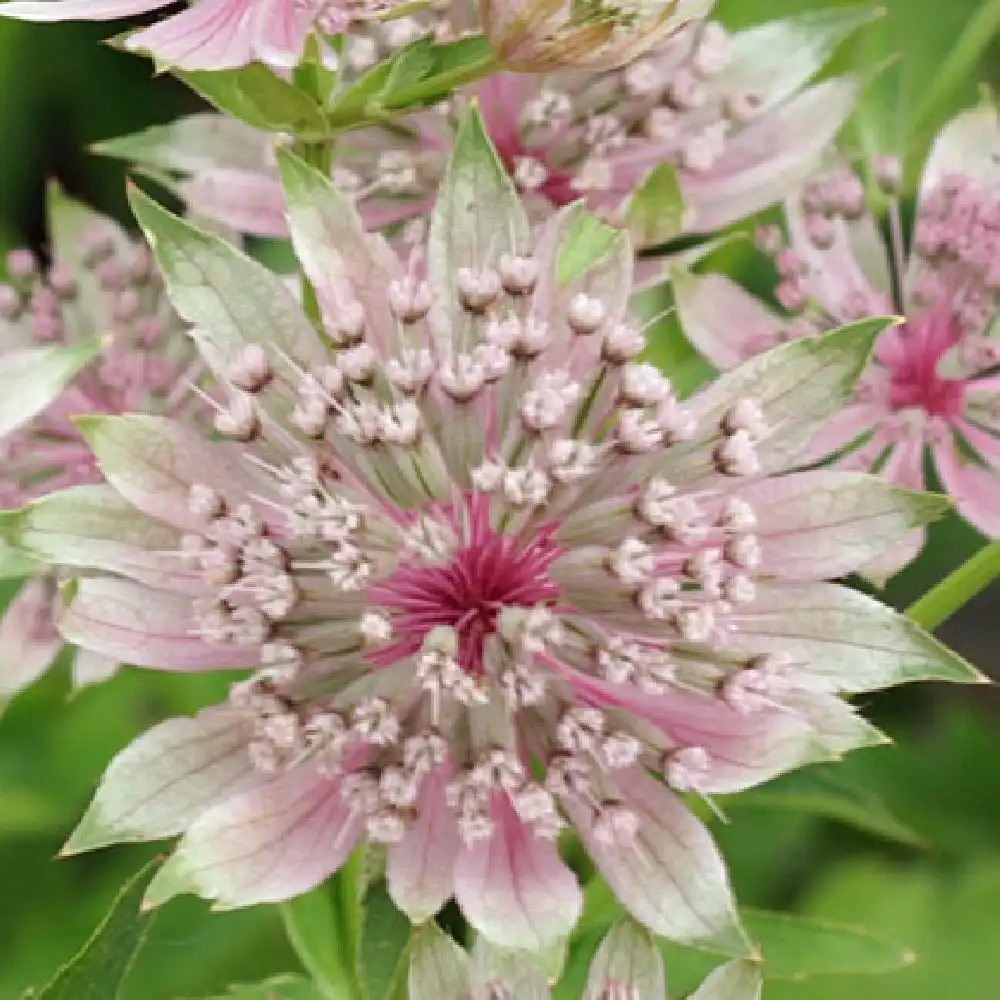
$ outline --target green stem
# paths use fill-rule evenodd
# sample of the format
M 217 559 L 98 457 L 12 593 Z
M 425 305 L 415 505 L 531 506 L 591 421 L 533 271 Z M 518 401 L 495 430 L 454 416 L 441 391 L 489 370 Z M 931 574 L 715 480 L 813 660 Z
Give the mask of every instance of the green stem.
M 935 629 L 959 610 L 1000 576 L 1000 540 L 987 546 L 960 566 L 947 577 L 907 608 L 906 613 L 909 618 L 926 629 Z

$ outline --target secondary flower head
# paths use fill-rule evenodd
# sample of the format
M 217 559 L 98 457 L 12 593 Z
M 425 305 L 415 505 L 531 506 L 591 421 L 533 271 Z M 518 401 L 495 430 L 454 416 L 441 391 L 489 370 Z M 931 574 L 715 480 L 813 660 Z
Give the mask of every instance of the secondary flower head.
M 989 536 L 1000 535 L 1000 375 L 1000 344 L 996 323 L 1000 301 L 1000 131 L 994 106 L 984 105 L 951 121 L 938 137 L 923 173 L 912 240 L 905 246 L 896 198 L 901 170 L 898 160 L 882 157 L 872 165 L 873 202 L 860 177 L 845 165 L 817 177 L 787 206 L 788 242 L 776 230 L 762 233 L 762 243 L 773 256 L 782 279 L 776 290 L 783 314 L 762 305 L 721 276 L 682 279 L 679 306 L 688 333 L 709 358 L 724 367 L 784 340 L 810 335 L 848 321 L 900 312 L 906 321 L 883 334 L 870 367 L 858 384 L 853 399 L 817 436 L 810 454 L 815 460 L 842 452 L 841 467 L 876 471 L 895 482 L 919 489 L 924 481 L 924 453 L 931 453 L 940 479 L 968 520 Z M 918 531 L 879 568 L 879 576 L 895 571 L 921 550 L 924 536 Z M 877 217 L 887 203 L 889 242 L 884 241 Z
M 566 936 L 579 916 L 583 894 L 556 847 L 561 830 L 574 828 L 612 887 L 637 919 L 660 935 L 745 952 L 721 857 L 678 793 L 726 793 L 879 738 L 836 694 L 923 675 L 969 676 L 914 628 L 862 595 L 817 581 L 846 573 L 941 504 L 864 478 L 820 472 L 778 478 L 810 430 L 847 391 L 871 344 L 870 332 L 851 330 L 752 363 L 684 406 L 659 371 L 638 360 L 645 338 L 626 316 L 634 257 L 626 235 L 609 230 L 593 249 L 594 226 L 578 205 L 561 210 L 536 236 L 475 114 L 462 127 L 424 253 L 404 268 L 382 240 L 366 235 L 348 203 L 314 170 L 282 154 L 294 243 L 323 313 L 321 336 L 272 274 L 143 199 L 135 207 L 169 265 L 168 284 L 228 396 L 215 425 L 230 442 L 207 442 L 164 419 L 99 418 L 86 428 L 108 482 L 139 509 L 130 521 L 173 526 L 173 545 L 145 550 L 144 572 L 160 574 L 154 587 L 118 560 L 118 576 L 85 576 L 61 625 L 69 640 L 149 667 L 180 670 L 250 667 L 225 705 L 159 726 L 118 756 L 68 849 L 77 851 L 122 838 L 185 836 L 149 891 L 152 903 L 191 890 L 229 907 L 288 898 L 311 888 L 340 866 L 362 837 L 386 845 L 389 892 L 414 921 L 425 921 L 453 894 L 472 925 L 498 945 L 536 949 Z M 868 625 L 879 633 L 877 650 L 857 647 Z
M 258 60 L 279 67 L 292 67 L 302 59 L 307 38 L 314 34 L 333 35 L 345 31 L 353 23 L 383 16 L 401 0 L 194 0 L 186 9 L 129 37 L 125 44 L 128 49 L 153 55 L 160 62 L 186 70 L 230 70 Z M 0 15 L 29 21 L 50 22 L 79 20 L 100 21 L 143 15 L 173 5 L 173 0 L 15 0 L 0 5 Z
M 582 197 L 592 210 L 617 224 L 628 224 L 638 244 L 660 243 L 683 232 L 707 233 L 766 208 L 810 175 L 854 104 L 858 81 L 842 77 L 806 86 L 839 42 L 866 18 L 854 10 L 776 21 L 731 35 L 715 21 L 693 21 L 624 69 L 589 73 L 499 74 L 436 108 L 395 121 L 391 128 L 373 128 L 346 134 L 338 145 L 334 182 L 353 196 L 369 228 L 420 234 L 406 222 L 425 221 L 453 147 L 457 125 L 472 99 L 478 105 L 497 150 L 535 220 L 546 219 L 555 210 Z M 179 176 L 178 187 L 193 211 L 239 229 L 272 236 L 288 231 L 270 138 L 235 122 L 198 116 L 106 144 L 103 150 Z M 761 53 L 795 52 L 805 36 L 811 44 L 778 73 L 761 73 Z M 676 172 L 676 190 L 658 188 L 650 176 L 665 163 Z M 646 192 L 642 210 L 629 211 L 638 192 Z
M 191 409 L 192 397 L 186 389 L 199 364 L 178 318 L 166 300 L 155 263 L 146 245 L 130 239 L 117 225 L 54 191 L 50 198 L 51 266 L 45 268 L 29 250 L 14 250 L 6 259 L 9 282 L 0 286 L 0 506 L 10 509 L 60 489 L 102 481 L 94 458 L 73 420 L 76 416 L 145 410 L 181 417 Z M 8 697 L 39 675 L 63 644 L 53 625 L 58 603 L 52 578 L 44 576 L 25 585 L 0 623 L 0 698 Z M 78 681 L 94 675 L 83 657 L 78 665 Z
M 502 61 L 511 69 L 527 72 L 547 72 L 557 69 L 607 69 L 623 65 L 710 10 L 713 0 L 574 0 L 479 0 L 483 31 Z

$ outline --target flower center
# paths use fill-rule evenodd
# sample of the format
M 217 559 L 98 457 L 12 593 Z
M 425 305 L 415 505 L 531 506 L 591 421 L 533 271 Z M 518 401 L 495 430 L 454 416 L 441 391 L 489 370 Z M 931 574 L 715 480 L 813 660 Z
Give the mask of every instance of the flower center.
M 496 632 L 500 613 L 505 606 L 529 608 L 554 601 L 561 590 L 548 576 L 548 570 L 561 551 L 548 532 L 543 530 L 526 542 L 517 536 L 504 534 L 488 525 L 488 505 L 479 497 L 467 503 L 466 537 L 446 562 L 435 566 L 407 561 L 370 592 L 372 602 L 391 615 L 395 641 L 373 654 L 374 662 L 385 666 L 418 652 L 431 629 L 443 626 L 453 629 L 459 642 L 455 659 L 469 675 L 482 675 L 485 641 Z M 448 516 L 449 527 L 460 529 L 463 518 Z
M 934 307 L 905 324 L 890 342 L 887 350 L 879 352 L 879 357 L 887 365 L 890 375 L 890 407 L 896 411 L 913 408 L 920 408 L 930 415 L 951 419 L 963 412 L 967 384 L 965 380 L 941 378 L 937 370 L 944 354 L 959 342 L 961 331 L 950 310 Z

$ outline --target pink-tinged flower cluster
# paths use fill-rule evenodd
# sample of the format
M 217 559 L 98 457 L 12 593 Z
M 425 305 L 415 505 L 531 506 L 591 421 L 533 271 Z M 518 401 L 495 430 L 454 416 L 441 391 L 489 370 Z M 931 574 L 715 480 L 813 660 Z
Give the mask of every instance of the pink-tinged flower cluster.
M 258 60 L 283 69 L 297 65 L 303 57 L 306 40 L 312 35 L 336 35 L 357 22 L 384 16 L 401 0 L 195 0 L 184 10 L 130 36 L 125 43 L 128 49 L 153 55 L 159 62 L 187 70 L 220 70 L 237 68 Z M 39 22 L 80 21 L 102 21 L 139 16 L 171 6 L 174 0 L 15 0 L 0 5 L 0 16 Z
M 693 21 L 701 19 L 712 7 L 714 0 L 634 0 L 569 3 L 558 0 L 479 0 L 478 4 L 484 33 L 505 65 L 516 70 L 535 73 L 561 69 L 597 70 L 614 68 L 628 63 Z
M 159 725 L 118 756 L 68 849 L 76 851 L 123 839 L 184 836 L 149 891 L 152 903 L 192 890 L 229 907 L 284 899 L 308 890 L 341 866 L 362 838 L 386 846 L 388 891 L 414 921 L 425 921 L 452 895 L 481 934 L 504 947 L 540 948 L 570 933 L 582 909 L 582 891 L 556 846 L 561 830 L 572 827 L 635 919 L 661 935 L 742 953 L 746 948 L 718 850 L 678 793 L 725 794 L 880 738 L 837 694 L 924 676 L 971 677 L 967 668 L 902 619 L 859 594 L 821 581 L 857 567 L 941 505 L 864 477 L 822 472 L 780 476 L 809 432 L 849 389 L 873 338 L 855 329 L 754 362 L 685 406 L 658 370 L 638 360 L 646 339 L 626 316 L 634 254 L 621 233 L 599 260 L 577 244 L 581 206 L 561 210 L 535 238 L 473 117 L 463 128 L 421 266 L 403 267 L 382 240 L 365 235 L 349 204 L 312 169 L 282 154 L 295 245 L 324 312 L 321 337 L 273 276 L 221 242 L 140 201 L 136 210 L 169 260 L 174 245 L 201 263 L 197 277 L 179 265 L 166 278 L 226 394 L 215 427 L 229 442 L 207 441 L 167 419 L 139 416 L 89 420 L 85 430 L 109 483 L 149 522 L 174 531 L 173 544 L 143 547 L 142 563 L 91 543 L 92 566 L 116 571 L 84 577 L 61 624 L 65 637 L 105 655 L 168 671 L 250 667 L 224 705 Z M 479 177 L 478 201 L 468 203 L 467 171 Z M 869 627 L 880 636 L 877 650 L 857 645 Z
M 901 164 L 889 157 L 873 163 L 873 180 L 884 192 L 873 207 L 861 179 L 846 165 L 816 178 L 787 206 L 788 243 L 776 229 L 762 233 L 761 244 L 772 255 L 781 279 L 776 292 L 783 314 L 762 305 L 721 276 L 682 280 L 679 304 L 688 334 L 709 358 L 724 368 L 784 340 L 806 336 L 863 317 L 902 313 L 906 321 L 882 335 L 871 366 L 859 383 L 852 401 L 816 436 L 810 456 L 816 460 L 838 454 L 840 467 L 873 471 L 913 489 L 923 486 L 925 453 L 931 453 L 939 478 L 965 517 L 987 535 L 1000 535 L 1000 340 L 996 326 L 1000 296 L 1000 133 L 994 107 L 985 105 L 949 123 L 938 138 L 924 174 L 911 242 L 905 244 L 896 197 Z M 878 569 L 878 576 L 894 572 L 920 551 L 924 537 L 918 531 Z M 888 243 L 883 239 L 877 208 L 888 208 Z
M 860 23 L 857 14 L 820 23 L 807 16 L 729 35 L 716 21 L 691 23 L 624 69 L 601 73 L 499 74 L 434 109 L 413 114 L 384 128 L 347 133 L 338 144 L 333 180 L 355 200 L 369 228 L 419 237 L 454 144 L 456 126 L 472 98 L 480 108 L 495 146 L 535 219 L 541 220 L 568 203 L 585 198 L 589 208 L 618 225 L 626 222 L 631 201 L 657 167 L 667 163 L 676 170 L 683 207 L 658 206 L 670 219 L 670 232 L 708 233 L 779 201 L 815 169 L 825 148 L 842 125 L 857 96 L 857 81 L 843 77 L 806 87 L 836 43 Z M 182 176 L 178 186 L 193 213 L 265 237 L 287 234 L 283 197 L 271 151 L 272 139 L 234 122 L 219 121 L 210 149 L 202 142 L 208 119 L 201 116 L 105 145 L 106 150 Z M 813 56 L 792 61 L 785 72 L 761 74 L 760 52 L 788 49 L 810 37 Z M 658 239 L 654 230 L 635 234 L 639 241 Z
M 3 428 L 0 432 L 0 509 L 11 509 L 66 487 L 100 483 L 101 474 L 74 421 L 81 416 L 142 410 L 185 419 L 196 402 L 189 385 L 203 367 L 167 299 L 156 266 L 146 245 L 129 239 L 115 224 L 54 193 L 51 204 L 53 238 L 51 266 L 46 269 L 29 250 L 15 250 L 6 257 L 8 283 L 0 284 L 0 382 Z M 45 573 L 25 584 L 0 621 L 0 700 L 9 697 L 43 673 L 63 644 L 55 628 L 59 602 L 53 575 Z M 77 660 L 76 678 L 80 684 L 103 675 L 111 667 L 84 653 Z

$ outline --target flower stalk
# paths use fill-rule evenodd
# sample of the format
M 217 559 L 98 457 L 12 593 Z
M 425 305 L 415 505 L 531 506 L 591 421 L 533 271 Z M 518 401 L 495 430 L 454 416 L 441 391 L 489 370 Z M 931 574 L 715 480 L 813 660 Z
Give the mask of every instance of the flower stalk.
M 943 580 L 906 609 L 907 616 L 917 624 L 929 630 L 935 630 L 1000 577 L 1000 540 L 986 546 L 961 565 Z

